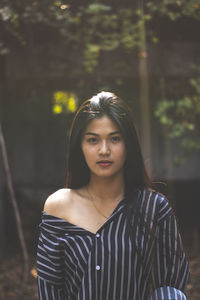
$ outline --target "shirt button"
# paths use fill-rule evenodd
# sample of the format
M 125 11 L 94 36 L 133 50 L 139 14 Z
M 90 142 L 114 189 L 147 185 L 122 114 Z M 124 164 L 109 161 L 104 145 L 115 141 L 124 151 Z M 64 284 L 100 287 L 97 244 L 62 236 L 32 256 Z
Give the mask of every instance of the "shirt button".
M 96 270 L 100 270 L 100 266 L 98 264 L 96 267 Z
M 98 232 L 96 235 L 97 238 L 101 236 L 100 235 Z

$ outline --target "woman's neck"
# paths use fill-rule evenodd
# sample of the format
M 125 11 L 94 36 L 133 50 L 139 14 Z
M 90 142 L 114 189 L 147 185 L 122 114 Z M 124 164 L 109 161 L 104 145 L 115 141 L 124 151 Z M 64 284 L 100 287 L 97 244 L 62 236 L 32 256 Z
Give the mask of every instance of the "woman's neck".
M 122 199 L 124 195 L 124 182 L 123 177 L 119 176 L 115 178 L 101 178 L 93 176 L 91 176 L 91 178 L 87 188 L 89 191 L 89 193 L 99 201 L 103 203 L 104 201 L 109 202 L 116 202 Z

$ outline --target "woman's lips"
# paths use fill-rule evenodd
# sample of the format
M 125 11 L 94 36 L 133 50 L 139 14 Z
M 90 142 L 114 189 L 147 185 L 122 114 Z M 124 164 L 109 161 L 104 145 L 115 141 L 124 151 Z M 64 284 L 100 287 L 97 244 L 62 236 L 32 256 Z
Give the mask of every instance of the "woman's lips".
M 112 165 L 112 161 L 102 160 L 103 161 L 98 161 L 97 164 L 103 167 L 106 167 Z

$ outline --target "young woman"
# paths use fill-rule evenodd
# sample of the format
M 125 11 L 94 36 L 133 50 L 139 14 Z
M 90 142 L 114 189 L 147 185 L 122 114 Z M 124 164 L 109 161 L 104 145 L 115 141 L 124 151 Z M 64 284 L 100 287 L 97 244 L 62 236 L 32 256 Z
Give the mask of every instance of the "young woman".
M 38 272 L 38 287 L 39 299 L 45 300 L 49 299 L 58 300 L 160 300 L 187 299 L 183 293 L 188 277 L 188 264 L 186 260 L 173 211 L 164 196 L 151 189 L 152 185 L 145 168 L 137 135 L 130 111 L 125 103 L 114 94 L 107 92 L 102 92 L 83 103 L 79 109 L 73 121 L 70 136 L 67 178 L 67 187 L 54 193 L 46 200 L 43 212 L 37 258 Z

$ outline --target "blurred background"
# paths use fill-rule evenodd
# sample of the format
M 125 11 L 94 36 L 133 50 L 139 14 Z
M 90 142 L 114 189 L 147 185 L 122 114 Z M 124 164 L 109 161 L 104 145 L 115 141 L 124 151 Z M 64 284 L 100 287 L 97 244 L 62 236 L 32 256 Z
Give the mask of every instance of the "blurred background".
M 200 0 L 138 0 L 110 1 L 68 0 L 63 1 L 45 0 L 0 0 L 0 119 L 1 127 L 0 136 L 0 250 L 0 299 L 23 299 L 19 294 L 25 276 L 24 299 L 37 299 L 35 260 L 41 213 L 44 202 L 51 193 L 66 185 L 66 159 L 69 128 L 75 112 L 83 101 L 102 90 L 113 92 L 128 102 L 131 107 L 140 136 L 145 161 L 160 191 L 166 194 L 175 210 L 184 244 L 191 266 L 191 277 L 188 287 L 188 299 L 197 300 L 200 296 L 199 282 L 200 277 L 200 154 Z

